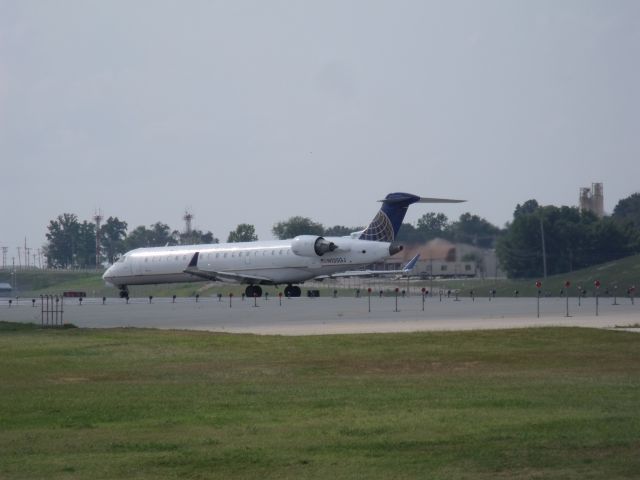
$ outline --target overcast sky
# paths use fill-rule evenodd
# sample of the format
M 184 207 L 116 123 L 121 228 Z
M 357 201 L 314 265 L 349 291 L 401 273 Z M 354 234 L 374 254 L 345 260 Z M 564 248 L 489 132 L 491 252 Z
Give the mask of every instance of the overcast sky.
M 463 206 L 412 206 L 406 219 L 413 222 L 430 209 L 445 212 L 452 220 L 468 210 L 500 226 L 510 220 L 515 205 L 534 197 L 542 204 L 577 205 L 579 187 L 604 182 L 605 209 L 610 212 L 618 200 L 640 190 L 640 7 L 638 0 L 464 1 L 286 1 L 0 0 L 0 245 L 10 247 L 10 258 L 26 237 L 30 248 L 44 245 L 47 221 L 64 212 L 76 213 L 81 220 L 90 219 L 95 209 L 127 221 L 130 227 L 161 221 L 180 229 L 185 207 L 195 214 L 195 227 L 211 231 L 223 241 L 239 222 L 255 224 L 260 239 L 271 239 L 271 225 L 294 215 L 305 215 L 326 225 L 365 225 L 379 209 L 375 201 L 392 191 L 469 199 Z

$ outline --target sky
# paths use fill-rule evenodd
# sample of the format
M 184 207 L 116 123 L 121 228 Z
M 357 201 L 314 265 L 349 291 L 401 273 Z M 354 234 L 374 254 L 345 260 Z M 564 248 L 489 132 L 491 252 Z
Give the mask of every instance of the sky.
M 380 206 L 375 201 L 394 191 L 469 200 L 461 205 L 414 205 L 405 219 L 413 223 L 427 211 L 442 211 L 452 220 L 468 210 L 501 227 L 511 219 L 515 205 L 535 197 L 540 204 L 577 205 L 579 188 L 603 181 L 606 212 L 611 212 L 618 200 L 640 190 L 640 1 L 407 0 L 236 1 L 88 0 L 0 0 L 0 246 L 10 247 L 9 258 L 25 240 L 32 249 L 44 245 L 47 223 L 66 211 L 88 221 L 99 208 L 104 216 L 117 216 L 132 228 L 161 221 L 181 230 L 185 208 L 194 214 L 194 226 L 225 240 L 240 222 L 254 224 L 260 239 L 270 239 L 273 224 L 299 214 L 326 225 L 367 225 Z

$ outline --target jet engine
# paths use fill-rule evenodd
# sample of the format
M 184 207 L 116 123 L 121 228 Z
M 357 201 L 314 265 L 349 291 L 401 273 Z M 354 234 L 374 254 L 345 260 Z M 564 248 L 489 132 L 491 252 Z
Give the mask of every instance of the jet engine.
M 338 248 L 336 244 L 325 239 L 326 238 L 310 235 L 299 235 L 292 240 L 292 251 L 297 255 L 310 257 L 317 256 L 321 256 L 327 253 L 332 252 Z

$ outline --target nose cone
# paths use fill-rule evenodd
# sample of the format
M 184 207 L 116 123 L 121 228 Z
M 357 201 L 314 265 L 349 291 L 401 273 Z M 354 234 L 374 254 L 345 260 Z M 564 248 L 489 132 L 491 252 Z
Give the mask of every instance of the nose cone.
M 108 285 L 113 286 L 114 286 L 113 283 L 110 282 L 110 279 L 114 276 L 113 273 L 114 267 L 113 265 L 107 269 L 103 275 L 102 278 Z

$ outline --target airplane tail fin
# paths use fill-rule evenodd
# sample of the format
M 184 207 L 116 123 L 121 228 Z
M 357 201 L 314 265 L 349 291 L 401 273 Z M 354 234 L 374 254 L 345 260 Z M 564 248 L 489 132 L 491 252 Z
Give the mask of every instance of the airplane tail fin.
M 455 203 L 464 202 L 464 200 L 458 200 L 434 198 L 420 197 L 410 193 L 389 193 L 382 202 L 381 208 L 367 228 L 360 234 L 359 238 L 363 240 L 370 240 L 384 242 L 393 242 L 397 235 L 408 208 L 412 203 Z
M 416 254 L 405 266 L 403 269 L 403 272 L 410 272 L 415 266 L 420 256 L 420 254 Z

